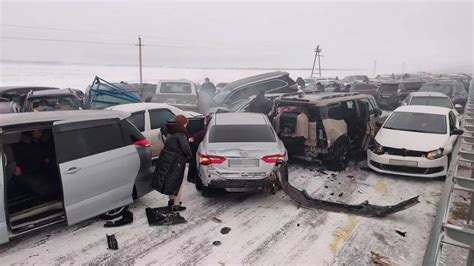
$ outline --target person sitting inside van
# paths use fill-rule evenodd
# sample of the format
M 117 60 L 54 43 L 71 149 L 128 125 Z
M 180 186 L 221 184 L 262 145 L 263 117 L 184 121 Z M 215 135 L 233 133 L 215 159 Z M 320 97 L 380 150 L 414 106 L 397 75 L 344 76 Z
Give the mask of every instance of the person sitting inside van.
M 16 167 L 13 178 L 17 179 L 17 182 L 32 191 L 42 196 L 55 195 L 59 192 L 59 183 L 57 179 L 58 174 L 55 166 L 54 153 L 54 147 L 50 136 L 45 136 L 42 129 L 36 129 L 32 131 L 24 133 L 22 136 L 21 142 L 13 145 Z

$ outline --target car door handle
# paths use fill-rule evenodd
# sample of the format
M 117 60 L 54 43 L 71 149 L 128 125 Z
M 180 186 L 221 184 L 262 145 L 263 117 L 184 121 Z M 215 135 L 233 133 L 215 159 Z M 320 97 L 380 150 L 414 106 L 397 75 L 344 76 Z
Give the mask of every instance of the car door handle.
M 76 167 L 72 167 L 67 170 L 68 171 L 63 172 L 63 174 L 74 174 L 81 170 L 81 169 Z

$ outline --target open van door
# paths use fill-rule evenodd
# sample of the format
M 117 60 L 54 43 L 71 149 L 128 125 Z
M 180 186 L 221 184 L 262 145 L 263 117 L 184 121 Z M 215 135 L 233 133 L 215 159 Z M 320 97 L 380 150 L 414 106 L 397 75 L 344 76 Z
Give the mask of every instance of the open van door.
M 5 194 L 6 188 L 4 172 L 4 167 L 6 167 L 7 160 L 6 156 L 3 151 L 2 131 L 0 128 L 0 245 L 9 241 L 7 223 L 6 224 L 5 205 Z
M 118 119 L 89 120 L 61 121 L 53 123 L 53 133 L 57 158 L 62 184 L 64 203 L 68 224 L 70 225 L 132 203 L 133 187 L 140 168 L 140 159 L 134 145 L 126 142 Z

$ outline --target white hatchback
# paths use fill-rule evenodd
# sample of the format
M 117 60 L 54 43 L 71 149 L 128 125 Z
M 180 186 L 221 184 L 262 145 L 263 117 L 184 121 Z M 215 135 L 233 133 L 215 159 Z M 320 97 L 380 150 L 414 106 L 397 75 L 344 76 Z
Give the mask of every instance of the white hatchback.
M 127 119 L 149 140 L 152 152 L 152 158 L 155 159 L 159 156 L 164 144 L 160 129 L 165 125 L 167 121 L 173 118 L 177 115 L 184 115 L 189 118 L 201 115 L 198 113 L 189 111 L 184 111 L 176 107 L 167 104 L 155 103 L 133 103 L 129 104 L 118 105 L 107 108 L 107 110 L 113 110 L 131 113 L 131 116 Z
M 459 123 L 453 110 L 441 107 L 425 106 L 402 106 L 393 111 L 375 137 L 375 146 L 367 151 L 368 155 L 368 166 L 373 170 L 382 173 L 421 177 L 434 177 L 445 176 L 447 173 L 450 156 L 458 136 L 462 134 L 462 130 L 458 129 Z

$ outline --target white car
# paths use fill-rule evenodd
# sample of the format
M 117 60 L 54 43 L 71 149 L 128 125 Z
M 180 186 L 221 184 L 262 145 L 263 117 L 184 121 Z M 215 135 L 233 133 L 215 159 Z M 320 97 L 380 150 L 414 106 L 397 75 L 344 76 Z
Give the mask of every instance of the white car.
M 132 103 L 128 104 L 118 105 L 107 108 L 107 110 L 114 110 L 131 113 L 131 116 L 127 119 L 149 140 L 152 152 L 152 158 L 155 159 L 159 156 L 164 144 L 160 129 L 165 125 L 167 121 L 173 118 L 177 115 L 184 115 L 189 118 L 201 115 L 199 113 L 184 111 L 176 107 L 167 104 L 155 103 Z
M 198 111 L 198 94 L 197 89 L 195 83 L 189 80 L 183 79 L 177 80 L 161 80 L 158 82 L 155 94 L 152 98 L 152 102 L 169 104 L 173 106 L 177 107 L 183 110 L 192 111 Z
M 402 106 L 393 111 L 375 137 L 375 148 L 367 150 L 368 156 L 368 166 L 376 172 L 408 176 L 423 177 L 438 177 L 447 175 L 450 156 L 458 136 L 464 133 L 459 127 L 459 123 L 452 109 L 429 106 Z
M 406 98 L 402 101 L 401 105 L 414 105 L 435 106 L 442 107 L 452 109 L 455 115 L 459 117 L 459 112 L 462 112 L 463 106 L 459 104 L 454 104 L 448 96 L 442 93 L 438 92 L 413 92 L 408 94 Z
M 285 162 L 288 158 L 287 152 L 283 143 L 278 137 L 266 115 L 254 113 L 219 113 L 214 115 L 209 124 L 206 136 L 200 145 L 197 154 L 197 161 L 199 176 L 196 180 L 196 188 L 202 191 L 204 196 L 211 194 L 212 190 L 217 188 L 230 190 L 256 188 L 271 188 L 280 183 L 275 170 L 287 167 Z

